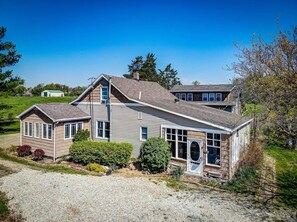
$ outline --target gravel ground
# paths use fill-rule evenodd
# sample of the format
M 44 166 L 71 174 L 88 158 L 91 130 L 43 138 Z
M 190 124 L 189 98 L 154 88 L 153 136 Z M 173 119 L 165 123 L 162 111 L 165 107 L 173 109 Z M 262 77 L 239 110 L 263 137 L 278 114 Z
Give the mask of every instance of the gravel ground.
M 194 191 L 182 191 L 176 192 L 166 186 L 163 182 L 151 181 L 147 178 L 137 177 L 130 178 L 118 176 L 106 176 L 102 177 L 73 175 L 46 172 L 30 169 L 20 165 L 11 163 L 0 159 L 0 164 L 11 168 L 17 172 L 0 178 L 0 190 L 6 193 L 10 200 L 9 205 L 12 210 L 23 217 L 27 221 L 34 222 L 53 221 L 237 221 L 273 221 L 277 220 L 294 221 L 287 211 L 279 210 L 273 210 L 256 208 L 252 202 L 226 192 L 222 192 L 199 189 Z

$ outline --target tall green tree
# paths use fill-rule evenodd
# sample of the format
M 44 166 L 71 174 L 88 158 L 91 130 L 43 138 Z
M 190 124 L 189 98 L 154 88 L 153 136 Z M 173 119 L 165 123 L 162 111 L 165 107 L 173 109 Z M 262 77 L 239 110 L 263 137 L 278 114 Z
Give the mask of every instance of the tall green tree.
M 15 44 L 11 42 L 7 42 L 2 39 L 5 37 L 6 29 L 7 28 L 1 27 L 0 28 L 0 95 L 7 94 L 16 94 L 17 89 L 19 86 L 24 84 L 24 80 L 17 76 L 13 76 L 12 70 L 8 70 L 7 68 L 14 65 L 18 62 L 21 57 L 21 55 L 17 53 Z
M 297 27 L 295 27 L 289 32 L 285 32 L 281 30 L 274 38 L 272 42 L 267 42 L 260 36 L 255 36 L 252 40 L 251 47 L 240 47 L 236 45 L 240 53 L 237 55 L 238 61 L 233 64 L 231 68 L 234 72 L 240 75 L 241 79 L 236 81 L 242 92 L 243 98 L 245 102 L 254 104 L 255 109 L 258 105 L 263 107 L 261 118 L 262 120 L 260 129 L 268 135 L 272 139 L 287 142 L 297 149 Z
M 137 69 L 139 73 L 140 80 L 147 81 L 152 81 L 157 82 L 162 86 L 167 89 L 169 89 L 174 85 L 179 85 L 181 84 L 180 80 L 177 76 L 178 74 L 177 70 L 174 70 L 171 66 L 171 64 L 167 65 L 165 69 L 161 71 L 161 69 L 157 70 L 157 65 L 155 55 L 152 53 L 148 53 L 145 60 L 144 61 L 142 56 L 137 56 L 134 61 L 133 59 L 130 65 L 128 65 L 128 70 L 130 74 L 124 74 L 123 76 L 126 78 L 133 78 L 133 72 L 136 68 Z

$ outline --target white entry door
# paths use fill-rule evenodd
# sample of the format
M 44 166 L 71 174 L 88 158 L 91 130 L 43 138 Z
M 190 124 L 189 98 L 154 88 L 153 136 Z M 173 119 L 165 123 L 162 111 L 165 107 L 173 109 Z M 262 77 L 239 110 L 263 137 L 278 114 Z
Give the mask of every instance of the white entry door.
M 203 154 L 202 149 L 203 143 L 201 140 L 189 139 L 187 142 L 187 171 L 190 173 L 195 174 L 199 176 L 202 176 L 203 174 Z

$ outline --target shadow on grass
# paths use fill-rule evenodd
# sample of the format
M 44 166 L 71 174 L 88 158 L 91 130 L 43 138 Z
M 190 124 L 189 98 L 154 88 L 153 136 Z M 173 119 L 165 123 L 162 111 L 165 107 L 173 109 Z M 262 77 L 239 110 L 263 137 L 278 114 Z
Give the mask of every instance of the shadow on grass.
M 6 120 L 8 119 L 4 120 L 2 120 L 4 119 L 0 120 L 0 134 L 7 134 L 18 133 L 20 129 L 19 125 L 19 121 L 17 120 Z

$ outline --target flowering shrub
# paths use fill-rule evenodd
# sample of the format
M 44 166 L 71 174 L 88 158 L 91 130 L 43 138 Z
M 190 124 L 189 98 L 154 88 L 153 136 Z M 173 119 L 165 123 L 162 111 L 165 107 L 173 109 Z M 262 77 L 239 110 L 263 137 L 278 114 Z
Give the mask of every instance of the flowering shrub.
M 33 160 L 42 160 L 45 153 L 42 149 L 36 149 L 33 153 Z
M 19 146 L 16 151 L 17 151 L 19 157 L 20 155 L 20 157 L 29 156 L 31 153 L 31 146 L 27 145 L 21 145 L 23 146 Z

